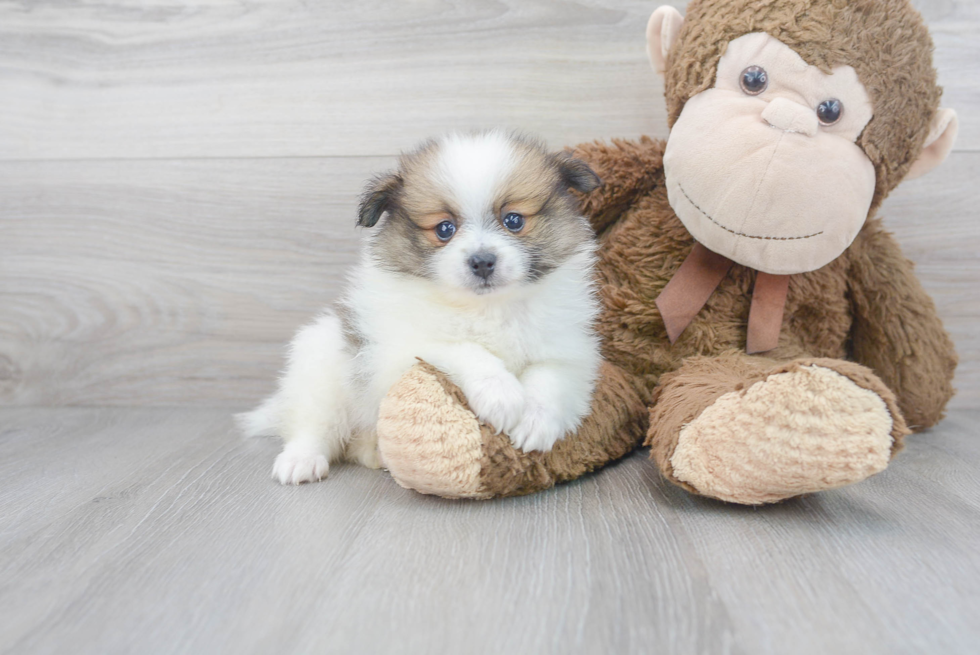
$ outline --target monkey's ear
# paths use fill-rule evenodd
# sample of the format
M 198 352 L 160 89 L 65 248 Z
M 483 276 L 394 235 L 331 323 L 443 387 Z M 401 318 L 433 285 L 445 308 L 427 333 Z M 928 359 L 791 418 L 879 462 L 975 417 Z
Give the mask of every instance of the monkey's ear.
M 944 161 L 953 148 L 958 130 L 958 120 L 955 110 L 939 108 L 933 118 L 929 133 L 919 156 L 910 169 L 905 178 L 907 180 L 922 176 L 930 171 Z
M 361 197 L 358 212 L 357 226 L 366 227 L 373 227 L 379 220 L 383 213 L 391 208 L 395 195 L 402 185 L 402 179 L 399 175 L 392 173 L 375 176 L 369 183 Z
M 555 155 L 557 165 L 564 183 L 570 188 L 583 193 L 589 193 L 602 185 L 602 181 L 589 165 L 582 160 L 571 157 L 567 152 L 560 152 Z
M 673 6 L 661 6 L 653 12 L 648 22 L 646 33 L 647 37 L 647 52 L 652 66 L 659 75 L 663 76 L 666 68 L 666 61 L 670 48 L 676 40 L 684 21 L 683 16 Z

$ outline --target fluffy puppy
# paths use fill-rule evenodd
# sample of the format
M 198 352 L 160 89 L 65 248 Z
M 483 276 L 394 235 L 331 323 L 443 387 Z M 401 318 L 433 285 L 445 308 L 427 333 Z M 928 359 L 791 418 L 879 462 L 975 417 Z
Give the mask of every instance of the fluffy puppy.
M 518 448 L 545 451 L 579 424 L 588 411 L 600 360 L 598 340 L 591 327 L 599 309 L 593 290 L 594 234 L 568 189 L 588 192 L 601 183 L 589 166 L 562 153 L 550 154 L 538 141 L 497 131 L 465 135 L 455 134 L 427 142 L 400 159 L 398 170 L 373 179 L 362 198 L 357 225 L 373 229 L 338 307 L 299 331 L 291 344 L 287 367 L 276 394 L 241 419 L 249 435 L 272 434 L 282 437 L 286 445 L 273 466 L 273 477 L 284 484 L 320 480 L 327 474 L 329 462 L 345 457 L 371 467 L 380 466 L 375 429 L 381 400 L 397 380 L 421 358 L 446 372 L 461 388 L 478 417 L 508 434 Z

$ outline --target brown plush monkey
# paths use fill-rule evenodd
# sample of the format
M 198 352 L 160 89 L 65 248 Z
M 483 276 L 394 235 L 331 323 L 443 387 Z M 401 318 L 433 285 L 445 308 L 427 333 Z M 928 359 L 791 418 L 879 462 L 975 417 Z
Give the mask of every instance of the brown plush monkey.
M 693 492 L 736 503 L 759 504 L 856 482 L 884 469 L 908 432 L 935 425 L 951 395 L 956 356 L 936 312 L 899 248 L 874 215 L 884 198 L 902 179 L 923 174 L 941 162 L 951 149 L 957 125 L 953 111 L 940 109 L 929 35 L 917 12 L 904 0 L 693 0 L 684 18 L 671 7 L 657 9 L 648 25 L 648 50 L 654 69 L 664 74 L 671 135 L 666 143 L 649 140 L 581 145 L 574 152 L 597 170 L 605 185 L 582 200 L 601 241 L 598 275 L 605 310 L 599 324 L 607 360 L 587 423 L 548 453 L 521 453 L 487 426 L 480 426 L 453 385 L 431 367 L 419 366 L 388 394 L 379 425 L 380 453 L 395 479 L 407 487 L 451 497 L 489 497 L 531 492 L 577 476 L 629 451 L 643 430 L 654 459 L 667 479 Z

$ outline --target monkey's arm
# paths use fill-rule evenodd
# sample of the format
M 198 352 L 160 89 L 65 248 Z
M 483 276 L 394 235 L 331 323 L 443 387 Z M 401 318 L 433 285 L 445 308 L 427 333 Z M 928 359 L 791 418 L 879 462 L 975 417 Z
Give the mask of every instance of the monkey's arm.
M 899 405 L 910 428 L 918 431 L 936 424 L 943 416 L 945 406 L 954 393 L 951 383 L 957 359 L 953 344 L 938 315 L 933 301 L 922 287 L 913 270 L 913 264 L 905 258 L 893 236 L 881 228 L 880 219 L 868 222 L 850 249 L 851 261 L 849 277 L 853 307 L 852 346 L 854 359 L 874 370 L 897 395 Z
M 598 175 L 603 183 L 598 189 L 582 196 L 582 211 L 589 220 L 597 235 L 618 219 L 629 205 L 639 197 L 649 192 L 663 181 L 662 160 L 665 142 L 644 136 L 637 141 L 615 140 L 610 144 L 596 142 L 580 144 L 573 149 L 572 155 L 585 161 Z

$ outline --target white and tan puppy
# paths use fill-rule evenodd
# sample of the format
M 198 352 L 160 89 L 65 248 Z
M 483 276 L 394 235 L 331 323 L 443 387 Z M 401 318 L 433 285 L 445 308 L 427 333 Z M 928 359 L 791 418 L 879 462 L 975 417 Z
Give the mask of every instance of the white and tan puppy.
M 295 336 L 278 392 L 240 421 L 248 435 L 280 435 L 286 444 L 273 466 L 273 477 L 285 485 L 323 479 L 329 462 L 345 457 L 371 467 L 380 466 L 375 430 L 380 402 L 395 382 L 421 358 L 444 371 L 460 386 L 477 416 L 508 434 L 519 449 L 547 451 L 587 415 L 600 360 L 598 339 L 591 328 L 599 307 L 593 290 L 594 235 L 568 190 L 591 191 L 601 182 L 587 165 L 564 154 L 550 154 L 537 141 L 499 131 L 467 135 L 454 134 L 428 142 L 401 158 L 396 172 L 374 178 L 362 198 L 357 225 L 373 229 L 336 312 L 326 313 Z

